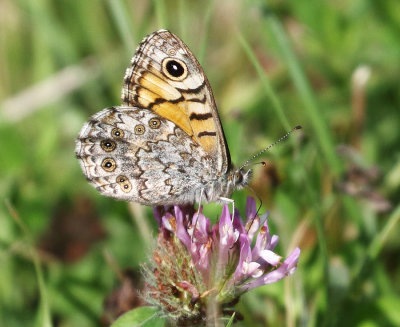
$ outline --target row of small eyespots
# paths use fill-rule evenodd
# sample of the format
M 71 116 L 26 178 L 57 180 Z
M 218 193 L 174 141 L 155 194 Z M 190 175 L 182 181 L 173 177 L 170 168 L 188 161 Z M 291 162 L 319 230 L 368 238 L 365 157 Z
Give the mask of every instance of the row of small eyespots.
M 153 118 L 149 120 L 149 127 L 153 129 L 157 129 L 161 126 L 161 122 L 160 120 L 156 118 Z M 145 126 L 142 124 L 137 124 L 134 129 L 134 133 L 137 135 L 141 135 L 145 133 Z
M 102 140 L 100 145 L 103 150 L 107 152 L 111 152 L 115 150 L 116 146 L 116 142 L 110 139 L 104 139 L 106 140 Z M 111 132 L 111 136 L 115 139 L 120 139 L 124 137 L 124 133 L 121 129 L 117 128 L 113 128 Z M 153 129 L 157 129 L 161 127 L 161 123 L 160 119 L 156 118 L 151 118 L 149 121 L 149 127 Z M 145 126 L 141 124 L 137 124 L 134 129 L 134 133 L 137 135 L 141 135 L 145 133 Z

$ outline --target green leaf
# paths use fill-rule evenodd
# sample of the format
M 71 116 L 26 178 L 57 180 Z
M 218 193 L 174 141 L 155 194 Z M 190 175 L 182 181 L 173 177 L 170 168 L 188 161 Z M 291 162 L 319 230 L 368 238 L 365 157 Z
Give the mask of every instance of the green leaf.
M 138 326 L 143 327 L 162 327 L 165 323 L 165 319 L 159 316 L 159 309 L 154 307 L 140 307 L 130 311 L 126 313 L 117 319 L 110 327 L 134 327 Z

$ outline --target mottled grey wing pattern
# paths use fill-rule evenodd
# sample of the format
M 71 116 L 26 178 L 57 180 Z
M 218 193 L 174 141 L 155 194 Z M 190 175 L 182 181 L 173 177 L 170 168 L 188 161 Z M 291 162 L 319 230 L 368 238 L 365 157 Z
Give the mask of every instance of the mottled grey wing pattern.
M 216 172 L 210 159 L 202 148 L 190 137 L 173 123 L 146 109 L 131 107 L 112 107 L 103 110 L 93 116 L 83 127 L 79 135 L 75 151 L 84 172 L 89 181 L 104 195 L 120 199 L 137 202 L 148 205 L 185 203 L 193 201 L 193 190 L 213 179 Z

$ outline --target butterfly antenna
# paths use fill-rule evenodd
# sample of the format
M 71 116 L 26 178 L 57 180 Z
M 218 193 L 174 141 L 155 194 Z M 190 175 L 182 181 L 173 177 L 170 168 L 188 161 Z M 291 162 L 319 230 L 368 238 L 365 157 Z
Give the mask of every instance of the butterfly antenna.
M 302 128 L 300 125 L 295 127 L 280 138 L 276 141 L 270 145 L 254 155 L 243 164 L 239 169 L 239 170 L 245 167 L 253 160 L 258 157 L 265 152 L 277 144 L 283 141 L 288 138 L 289 135 L 293 132 Z

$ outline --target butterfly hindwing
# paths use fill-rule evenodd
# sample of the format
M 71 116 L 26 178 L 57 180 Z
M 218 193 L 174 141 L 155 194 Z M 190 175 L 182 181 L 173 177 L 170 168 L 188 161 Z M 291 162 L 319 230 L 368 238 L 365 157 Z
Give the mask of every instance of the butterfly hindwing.
M 200 182 L 210 180 L 216 172 L 212 169 L 212 163 L 203 149 L 198 145 L 182 130 L 166 119 L 149 110 L 130 107 L 113 107 L 105 109 L 92 117 L 83 127 L 77 140 L 76 153 L 85 175 L 95 188 L 103 194 L 112 197 L 147 204 L 171 204 L 183 201 L 182 194 L 190 194 Z

